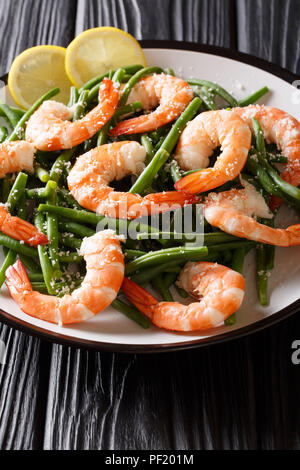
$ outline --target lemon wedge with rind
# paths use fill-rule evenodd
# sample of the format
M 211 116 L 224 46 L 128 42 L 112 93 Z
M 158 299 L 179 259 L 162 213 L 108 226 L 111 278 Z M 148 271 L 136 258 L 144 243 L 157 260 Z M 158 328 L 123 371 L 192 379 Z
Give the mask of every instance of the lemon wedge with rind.
M 55 99 L 66 104 L 68 102 L 71 83 L 65 71 L 65 61 L 66 49 L 58 46 L 44 45 L 29 48 L 15 58 L 11 67 L 8 78 L 8 84 L 9 90 L 15 102 L 20 106 L 26 109 L 30 107 L 38 98 L 54 87 L 60 87 L 60 92 Z
M 143 51 L 141 47 L 134 37 L 122 30 L 112 27 L 99 27 L 84 31 L 71 42 L 67 49 L 66 56 L 66 71 L 69 78 L 73 84 L 79 88 L 94 77 L 105 73 L 112 69 L 116 69 L 125 66 L 139 64 L 146 66 L 146 60 Z

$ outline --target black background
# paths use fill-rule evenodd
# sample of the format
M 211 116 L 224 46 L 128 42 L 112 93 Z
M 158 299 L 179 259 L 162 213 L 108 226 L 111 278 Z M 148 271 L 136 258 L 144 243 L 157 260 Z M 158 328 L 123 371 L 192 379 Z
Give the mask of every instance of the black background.
M 296 314 L 278 324 L 259 333 L 221 345 L 188 351 L 145 356 L 87 352 L 47 343 L 0 324 L 0 337 L 8 346 L 7 364 L 0 367 L 0 449 L 284 449 L 300 449 L 300 443 L 300 367 L 291 363 L 292 341 L 300 338 L 300 317 Z M 88 28 L 103 25 L 117 26 L 130 32 L 138 39 L 169 39 L 191 41 L 228 47 L 253 54 L 274 62 L 296 73 L 300 74 L 300 0 L 17 0 L 0 0 L 0 76 L 7 72 L 15 55 L 28 47 L 38 44 L 54 44 L 66 46 L 75 35 Z

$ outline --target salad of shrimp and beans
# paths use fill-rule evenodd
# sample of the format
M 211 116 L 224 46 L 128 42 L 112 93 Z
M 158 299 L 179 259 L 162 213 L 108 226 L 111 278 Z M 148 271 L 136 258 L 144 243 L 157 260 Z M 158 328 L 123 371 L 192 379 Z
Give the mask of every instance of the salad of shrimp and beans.
M 49 322 L 67 324 L 89 319 L 110 305 L 146 328 L 152 323 L 161 328 L 178 331 L 199 330 L 214 327 L 225 321 L 229 326 L 235 322 L 235 313 L 243 302 L 245 287 L 243 268 L 245 256 L 251 250 L 256 251 L 257 285 L 260 304 L 268 304 L 267 283 L 274 266 L 275 246 L 300 245 L 300 224 L 281 229 L 273 226 L 280 204 L 287 204 L 300 212 L 300 122 L 282 110 L 254 103 L 269 90 L 265 87 L 239 102 L 218 84 L 197 78 L 187 80 L 177 77 L 171 69 L 128 65 L 105 73 L 90 80 L 80 88 L 71 87 L 68 106 L 53 100 L 59 89 L 50 90 L 26 111 L 2 104 L 0 110 L 8 125 L 0 128 L 0 173 L 1 179 L 0 240 L 5 256 L 0 272 L 1 286 L 5 281 L 11 295 L 25 313 Z M 175 220 L 182 208 L 191 207 L 192 222 L 196 227 L 199 214 L 197 206 L 201 206 L 204 217 L 204 231 L 201 244 L 190 244 L 190 234 L 176 230 Z M 175 289 L 182 298 L 193 297 L 188 306 L 173 299 Z M 156 295 L 150 294 L 147 289 L 150 284 Z M 166 213 L 169 221 L 167 229 L 164 223 Z M 129 224 L 135 224 L 134 236 Z

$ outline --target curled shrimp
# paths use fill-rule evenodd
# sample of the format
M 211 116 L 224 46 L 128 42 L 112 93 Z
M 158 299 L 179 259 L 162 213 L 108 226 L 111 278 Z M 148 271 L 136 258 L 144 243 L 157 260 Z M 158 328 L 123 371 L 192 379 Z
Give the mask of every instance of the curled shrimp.
M 244 297 L 245 283 L 243 276 L 237 272 L 216 263 L 206 262 L 188 262 L 180 273 L 177 284 L 199 300 L 187 306 L 176 302 L 160 302 L 144 289 L 128 278 L 124 278 L 122 289 L 127 298 L 158 327 L 178 331 L 184 331 L 201 330 L 217 326 L 236 311 L 242 303 Z
M 70 294 L 66 294 L 61 298 L 42 294 L 33 290 L 25 269 L 20 259 L 6 270 L 6 284 L 12 297 L 18 304 L 23 311 L 29 315 L 42 320 L 62 325 L 84 321 L 92 317 L 110 305 L 117 295 L 122 283 L 124 275 L 124 262 L 119 239 L 112 230 L 105 230 L 83 240 L 80 250 L 86 262 L 87 272 L 81 286 Z
M 211 225 L 219 228 L 225 232 L 232 234 L 236 236 L 272 245 L 283 246 L 289 246 L 300 245 L 300 224 L 291 226 L 286 229 L 273 228 L 259 223 L 253 216 L 265 218 L 270 218 L 273 216 L 268 207 L 263 197 L 252 185 L 246 184 L 244 189 L 234 189 L 220 193 L 210 193 L 204 201 L 204 214 L 206 219 Z
M 95 135 L 112 116 L 118 104 L 119 94 L 118 86 L 108 79 L 104 79 L 99 88 L 99 104 L 81 119 L 71 123 L 72 111 L 66 106 L 61 103 L 51 100 L 44 102 L 30 118 L 27 124 L 26 131 L 26 140 L 34 144 L 37 149 L 48 151 L 52 151 L 71 148 L 76 146 Z
M 3 178 L 6 174 L 18 172 L 22 170 L 33 173 L 34 145 L 24 141 L 15 141 L 0 144 L 0 178 Z M 35 226 L 17 217 L 11 216 L 5 206 L 6 205 L 0 205 L 0 231 L 9 236 L 17 240 L 23 241 L 31 246 L 48 243 L 48 240 L 46 236 L 38 231 Z
M 300 123 L 293 117 L 289 114 L 275 107 L 260 105 L 251 105 L 241 108 L 236 108 L 232 109 L 252 128 L 252 118 L 256 118 L 259 122 L 263 131 L 265 139 L 271 143 L 275 143 L 277 146 L 287 158 L 287 162 L 281 175 L 284 180 L 297 187 L 300 183 Z M 274 209 L 279 206 L 280 202 L 279 198 L 272 196 L 273 203 L 272 206 Z
M 138 174 L 143 170 L 146 154 L 145 148 L 135 141 L 124 141 L 103 145 L 92 150 L 78 158 L 68 177 L 68 187 L 74 198 L 85 208 L 110 217 L 131 219 L 140 217 L 144 215 L 159 213 L 190 203 L 196 202 L 195 196 L 180 192 L 174 191 L 150 194 L 144 197 L 135 194 L 115 191 L 108 184 L 115 180 L 120 180 L 129 174 Z
M 148 114 L 126 120 L 121 122 L 110 132 L 112 136 L 116 137 L 123 134 L 128 134 L 148 132 L 156 129 L 174 120 L 182 113 L 193 97 L 193 92 L 188 83 L 181 79 L 169 75 L 161 74 L 155 74 L 144 78 L 139 81 L 132 90 L 128 98 L 128 102 L 141 101 L 144 109 L 148 111 L 158 106 L 154 111 Z
M 234 111 L 223 110 L 203 112 L 189 123 L 183 131 L 178 143 L 175 154 L 175 158 L 182 169 L 187 170 L 191 170 L 201 168 L 206 168 L 183 177 L 175 185 L 176 190 L 183 190 L 192 193 L 201 193 L 215 188 L 237 177 L 245 165 L 251 144 L 251 132 L 248 126 Z M 222 152 L 217 159 L 213 167 L 207 168 L 209 161 L 209 157 L 213 154 L 213 150 L 220 145 Z

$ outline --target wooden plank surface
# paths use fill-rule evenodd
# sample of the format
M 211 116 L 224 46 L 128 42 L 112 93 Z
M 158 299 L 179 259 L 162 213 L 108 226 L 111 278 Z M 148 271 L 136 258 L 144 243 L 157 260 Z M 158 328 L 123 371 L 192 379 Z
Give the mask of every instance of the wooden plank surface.
M 296 0 L 237 0 L 237 27 L 238 46 L 241 51 L 256 55 L 272 62 L 274 62 L 296 73 L 300 74 L 300 37 L 299 33 L 300 21 L 300 2 Z
M 300 318 L 296 315 L 265 331 L 222 345 L 178 353 L 142 356 L 87 352 L 42 342 L 3 326 L 0 337 L 8 345 L 8 363 L 0 367 L 0 448 L 92 449 L 249 449 L 300 448 L 299 409 L 300 376 L 297 367 L 291 363 L 291 344 L 299 332 Z M 201 0 L 63 0 L 9 0 L 0 0 L 1 72 L 6 72 L 15 54 L 32 45 L 42 43 L 67 44 L 74 34 L 93 26 L 104 25 L 118 26 L 132 33 L 139 39 L 178 39 L 234 47 L 268 58 L 295 71 L 299 71 L 299 62 L 296 7 L 293 1 Z M 293 33 L 295 37 L 294 49 L 290 51 L 285 46 L 291 48 Z M 282 43 L 277 37 L 285 37 Z

